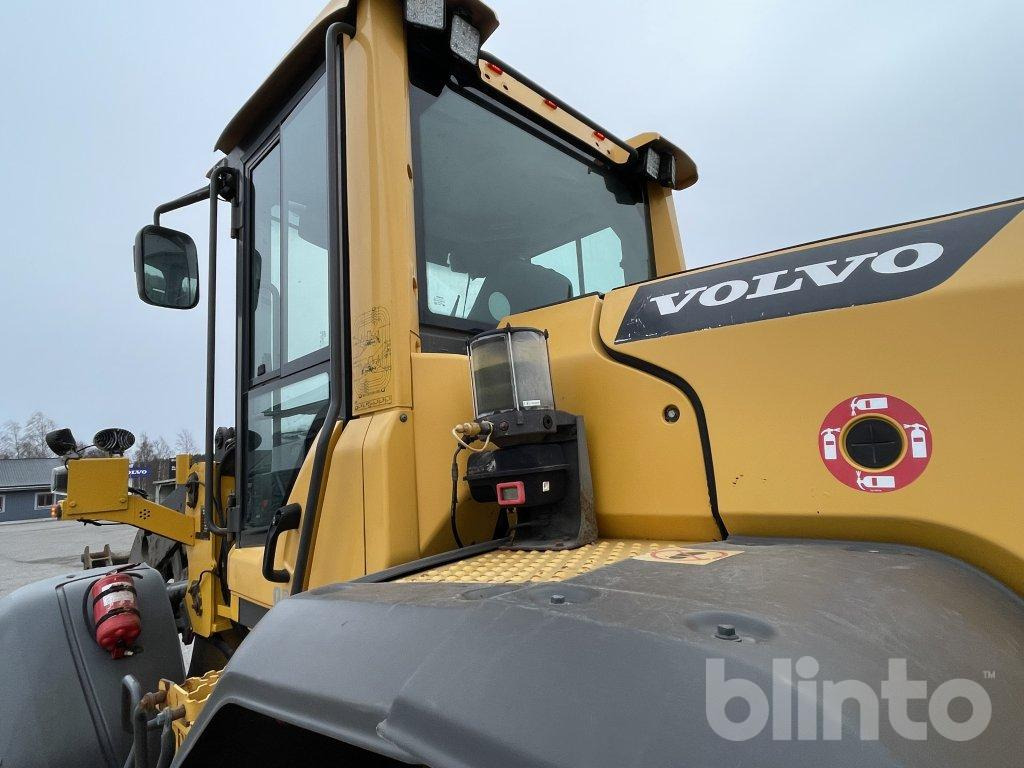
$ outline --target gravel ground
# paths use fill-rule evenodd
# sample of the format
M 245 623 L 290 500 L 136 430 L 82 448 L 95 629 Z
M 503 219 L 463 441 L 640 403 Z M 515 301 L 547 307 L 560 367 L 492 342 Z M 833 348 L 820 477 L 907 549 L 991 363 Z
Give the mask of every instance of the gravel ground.
M 109 544 L 114 552 L 128 552 L 135 538 L 136 528 L 124 525 L 92 526 L 73 521 L 41 520 L 0 524 L 0 598 L 24 585 L 38 580 L 83 570 L 81 555 L 87 545 L 93 552 L 102 551 L 104 545 Z

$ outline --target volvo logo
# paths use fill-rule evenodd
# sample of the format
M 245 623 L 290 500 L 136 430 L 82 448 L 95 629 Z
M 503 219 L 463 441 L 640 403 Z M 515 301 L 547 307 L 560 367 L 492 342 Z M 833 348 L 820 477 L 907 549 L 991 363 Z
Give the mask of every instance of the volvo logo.
M 1024 208 L 1024 204 L 1017 202 L 846 239 L 828 241 L 794 250 L 683 273 L 637 287 L 615 337 L 618 344 L 671 335 L 894 300 L 926 292 L 945 282 Z
M 655 304 L 661 315 L 669 315 L 680 311 L 693 299 L 708 307 L 720 306 L 741 299 L 761 299 L 804 289 L 806 284 L 821 287 L 842 284 L 867 261 L 877 274 L 888 275 L 919 269 L 936 261 L 943 254 L 943 247 L 937 243 L 919 243 L 891 249 L 883 253 L 869 253 L 848 257 L 841 267 L 836 259 L 796 267 L 792 270 L 785 269 L 754 275 L 750 280 L 734 279 L 689 289 L 683 293 L 677 292 L 652 297 L 648 300 Z

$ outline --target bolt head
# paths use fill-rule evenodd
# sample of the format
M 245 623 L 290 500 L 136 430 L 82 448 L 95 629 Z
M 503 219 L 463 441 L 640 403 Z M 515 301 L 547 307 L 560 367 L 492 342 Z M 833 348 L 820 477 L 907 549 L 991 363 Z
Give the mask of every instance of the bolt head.
M 740 639 L 733 624 L 718 624 L 715 634 L 715 637 L 720 639 L 732 641 L 739 641 Z
M 663 415 L 666 422 L 670 423 L 674 423 L 678 421 L 680 417 L 680 411 L 678 407 L 674 405 L 669 405 L 664 408 Z
M 560 594 L 555 594 L 550 597 L 550 603 L 554 605 L 560 605 L 565 604 L 566 600 L 565 596 Z

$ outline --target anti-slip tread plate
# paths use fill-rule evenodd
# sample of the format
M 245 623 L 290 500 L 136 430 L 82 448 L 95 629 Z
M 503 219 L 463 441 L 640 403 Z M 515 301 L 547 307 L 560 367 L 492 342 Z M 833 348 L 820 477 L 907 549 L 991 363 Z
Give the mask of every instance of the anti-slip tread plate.
M 626 559 L 635 555 L 641 555 L 662 547 L 681 544 L 680 542 L 609 539 L 604 539 L 572 550 L 552 551 L 522 551 L 498 550 L 422 572 L 397 580 L 406 583 L 485 583 L 490 584 L 562 581 Z

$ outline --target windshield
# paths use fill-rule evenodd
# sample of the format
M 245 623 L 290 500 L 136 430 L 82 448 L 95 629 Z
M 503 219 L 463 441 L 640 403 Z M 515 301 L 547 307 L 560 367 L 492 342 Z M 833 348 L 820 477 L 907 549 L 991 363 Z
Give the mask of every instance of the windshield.
M 613 171 L 476 90 L 461 88 L 448 83 L 437 96 L 415 85 L 410 88 L 416 188 L 417 244 L 421 291 L 421 323 L 468 330 L 492 327 L 504 316 L 592 292 L 603 292 L 652 277 L 652 262 L 642 180 Z

